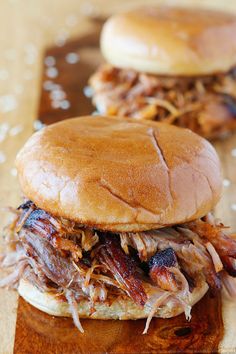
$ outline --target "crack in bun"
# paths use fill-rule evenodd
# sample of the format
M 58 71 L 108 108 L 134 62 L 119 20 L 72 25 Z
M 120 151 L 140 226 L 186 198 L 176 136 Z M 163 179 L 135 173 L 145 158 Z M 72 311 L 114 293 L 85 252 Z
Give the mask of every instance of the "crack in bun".
M 139 231 L 160 228 L 168 225 L 179 224 L 202 217 L 213 209 L 220 197 L 222 184 L 219 161 L 216 152 L 209 142 L 188 130 L 156 122 L 138 122 L 134 120 L 104 117 L 93 117 L 90 116 L 66 120 L 49 126 L 34 134 L 17 155 L 16 163 L 20 184 L 24 195 L 35 203 L 40 208 L 54 215 L 66 218 L 87 226 L 112 231 Z

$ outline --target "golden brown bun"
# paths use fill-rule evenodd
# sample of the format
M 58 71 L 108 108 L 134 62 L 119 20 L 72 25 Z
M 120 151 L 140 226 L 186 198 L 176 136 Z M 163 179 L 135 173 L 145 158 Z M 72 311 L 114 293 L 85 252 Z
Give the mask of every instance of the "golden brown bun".
M 191 131 L 162 123 L 103 117 L 96 117 L 88 116 L 63 121 L 49 126 L 34 134 L 28 141 L 18 155 L 16 161 L 20 183 L 24 195 L 33 201 L 39 207 L 53 214 L 67 218 L 89 226 L 93 226 L 101 229 L 115 231 L 138 231 L 159 228 L 164 226 L 186 222 L 203 216 L 213 208 L 220 197 L 222 184 L 219 160 L 215 151 L 211 144 Z
M 147 317 L 150 311 L 150 307 L 145 306 L 143 309 L 127 297 L 122 299 L 120 298 L 115 299 L 112 303 L 108 302 L 100 303 L 95 303 L 94 306 L 95 312 L 90 313 L 90 304 L 88 300 L 82 300 L 78 305 L 78 313 L 81 318 L 87 318 L 107 320 L 111 319 L 128 320 L 133 320 Z M 44 312 L 51 315 L 57 316 L 72 317 L 69 308 L 68 303 L 58 299 L 54 294 L 40 292 L 37 288 L 27 281 L 22 279 L 18 289 L 19 294 L 29 303 L 33 306 Z M 170 299 L 167 304 L 157 310 L 155 317 L 169 318 L 180 314 L 184 311 L 181 305 Z M 204 296 L 208 289 L 208 285 L 204 282 L 200 282 L 194 289 L 189 298 L 189 305 L 192 306 L 200 300 Z
M 208 74 L 227 71 L 236 64 L 236 16 L 211 10 L 168 7 L 162 7 L 148 6 L 122 14 L 115 15 L 106 22 L 103 29 L 101 37 L 101 49 L 106 60 L 114 66 L 125 68 L 130 68 L 140 71 L 156 74 L 179 75 L 193 75 Z

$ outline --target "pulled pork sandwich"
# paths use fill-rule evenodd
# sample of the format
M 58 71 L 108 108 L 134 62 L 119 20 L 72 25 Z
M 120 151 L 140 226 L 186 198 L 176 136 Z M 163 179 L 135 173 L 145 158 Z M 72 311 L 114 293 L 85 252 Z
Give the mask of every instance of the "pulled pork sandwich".
M 105 24 L 101 36 L 101 49 L 107 63 L 101 66 L 91 78 L 89 82 L 92 89 L 92 100 L 100 114 L 127 116 L 139 119 L 163 121 L 169 123 L 188 128 L 207 138 L 213 138 L 224 136 L 236 128 L 236 16 L 220 12 L 207 10 L 149 6 L 111 17 Z
M 236 276 L 236 242 L 230 236 L 226 228 L 210 214 L 220 197 L 222 184 L 219 161 L 214 148 L 205 140 L 189 130 L 157 122 L 101 117 L 81 117 L 54 124 L 43 129 L 32 136 L 17 156 L 16 163 L 20 184 L 26 201 L 14 211 L 15 217 L 6 234 L 8 253 L 1 257 L 2 266 L 14 270 L 6 278 L 1 280 L 0 286 L 14 285 L 26 301 L 44 312 L 58 316 L 72 316 L 77 327 L 83 331 L 78 317 L 98 319 L 132 319 L 147 318 L 145 333 L 153 316 L 168 318 L 184 312 L 189 320 L 192 306 L 202 298 L 209 288 L 214 292 L 220 291 L 223 283 L 231 294 L 235 291 L 231 276 Z

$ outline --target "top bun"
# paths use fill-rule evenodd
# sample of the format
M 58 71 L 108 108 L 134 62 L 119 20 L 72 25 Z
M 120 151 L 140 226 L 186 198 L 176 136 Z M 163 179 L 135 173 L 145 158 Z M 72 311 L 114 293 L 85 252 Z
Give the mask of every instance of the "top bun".
M 37 206 L 55 215 L 64 217 L 85 225 L 105 230 L 118 231 L 138 231 L 159 228 L 164 226 L 186 222 L 203 216 L 213 208 L 219 199 L 222 185 L 219 161 L 216 152 L 209 142 L 189 130 L 162 123 L 103 117 L 95 117 L 88 116 L 63 121 L 49 126 L 36 133 L 31 137 L 17 156 L 16 163 L 20 182 L 24 195 L 34 202 Z
M 149 6 L 111 17 L 105 24 L 101 36 L 101 47 L 104 57 L 114 66 L 134 69 L 138 71 L 156 74 L 175 75 L 195 75 L 210 74 L 218 72 L 226 72 L 236 64 L 236 16 L 226 13 L 195 8 L 155 7 Z

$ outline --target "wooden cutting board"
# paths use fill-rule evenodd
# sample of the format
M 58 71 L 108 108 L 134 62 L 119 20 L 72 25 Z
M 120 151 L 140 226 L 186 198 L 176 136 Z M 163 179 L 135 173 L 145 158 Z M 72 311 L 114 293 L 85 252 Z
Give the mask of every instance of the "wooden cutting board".
M 170 319 L 153 319 L 147 335 L 141 335 L 145 324 L 145 320 L 131 321 L 109 321 L 87 320 L 82 321 L 85 331 L 83 335 L 74 327 L 71 319 L 57 318 L 45 314 L 26 303 L 23 299 L 19 300 L 17 316 L 14 353 L 72 353 L 180 353 L 209 353 L 221 351 L 227 353 L 236 352 L 236 306 L 223 299 L 223 303 L 219 295 L 212 299 L 208 293 L 193 309 L 191 322 L 187 322 L 183 315 Z M 101 22 L 95 20 L 92 31 L 82 37 L 68 43 L 62 47 L 56 47 L 48 49 L 45 54 L 41 96 L 37 123 L 50 124 L 69 117 L 90 114 L 94 109 L 91 104 L 90 99 L 85 96 L 84 91 L 89 76 L 102 61 L 98 46 Z M 224 150 L 224 144 L 218 143 L 218 151 L 222 154 Z M 236 141 L 235 137 L 230 140 L 232 144 Z

